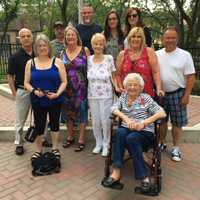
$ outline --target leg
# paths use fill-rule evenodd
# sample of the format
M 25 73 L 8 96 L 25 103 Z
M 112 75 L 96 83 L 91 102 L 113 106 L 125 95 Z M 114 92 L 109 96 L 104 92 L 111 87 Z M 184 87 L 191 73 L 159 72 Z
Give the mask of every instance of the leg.
M 90 99 L 89 102 L 90 109 L 91 113 L 92 124 L 93 132 L 96 142 L 96 146 L 93 150 L 93 153 L 99 153 L 101 151 L 102 145 L 102 133 L 101 129 L 100 114 L 100 107 L 99 102 L 98 100 L 94 100 Z
M 182 133 L 182 129 L 183 128 L 172 125 L 172 132 L 173 142 L 173 146 L 179 146 L 181 138 Z
M 135 171 L 135 178 L 138 179 L 142 180 L 149 176 L 149 173 L 146 167 L 145 162 L 143 156 L 143 152 L 144 148 L 147 148 L 152 145 L 154 140 L 154 136 L 153 133 L 151 133 L 143 131 L 132 131 L 127 137 L 127 143 L 130 151 L 133 158 L 133 164 Z
M 100 101 L 100 111 L 101 123 L 103 131 L 103 147 L 102 156 L 107 156 L 108 152 L 109 145 L 110 139 L 111 129 L 110 131 L 111 123 L 110 117 L 109 119 L 111 112 L 110 114 L 110 109 L 112 105 L 113 100 L 111 99 L 103 99 L 101 100 Z
M 59 121 L 61 109 L 61 104 L 57 104 L 52 106 L 48 109 L 49 115 L 50 125 L 52 140 L 52 149 L 58 149 L 59 135 Z
M 20 89 L 17 90 L 16 99 L 16 122 L 15 129 L 16 127 L 15 142 L 13 142 L 17 145 L 22 146 L 23 144 L 22 133 L 23 135 L 23 127 L 25 122 L 27 118 L 30 107 L 30 100 L 29 93 L 24 90 Z
M 47 118 L 47 112 L 46 108 L 43 108 L 37 105 L 32 104 L 33 113 L 34 117 L 35 130 L 38 135 L 35 141 L 36 151 L 37 152 L 41 153 L 42 151 L 42 136 L 44 132 Z

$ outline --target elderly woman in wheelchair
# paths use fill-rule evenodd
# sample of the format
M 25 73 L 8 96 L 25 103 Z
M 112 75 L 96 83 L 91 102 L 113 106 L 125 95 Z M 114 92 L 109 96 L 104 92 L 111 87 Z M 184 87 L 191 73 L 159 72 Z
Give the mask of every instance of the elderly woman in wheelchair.
M 120 172 L 123 165 L 124 159 L 124 153 L 126 148 L 127 148 L 132 158 L 135 174 L 135 178 L 141 181 L 141 185 L 139 186 L 143 192 L 148 192 L 150 185 L 149 172 L 146 167 L 145 162 L 143 156 L 143 152 L 147 149 L 152 147 L 154 143 L 154 126 L 153 122 L 161 118 L 164 118 L 166 115 L 163 109 L 146 93 L 142 93 L 144 86 L 144 82 L 142 78 L 139 74 L 135 73 L 130 73 L 125 77 L 123 84 L 126 90 L 126 92 L 122 94 L 115 104 L 112 106 L 111 111 L 113 115 L 118 116 L 122 120 L 121 124 L 116 131 L 115 137 L 115 141 L 112 154 L 113 168 L 112 172 L 109 177 L 105 178 L 102 183 L 103 187 L 115 188 L 120 182 Z

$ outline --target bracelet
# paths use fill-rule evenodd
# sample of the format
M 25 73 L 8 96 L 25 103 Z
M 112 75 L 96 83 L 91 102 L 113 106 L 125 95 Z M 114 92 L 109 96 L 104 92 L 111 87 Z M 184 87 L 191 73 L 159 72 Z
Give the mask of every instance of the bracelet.
M 33 95 L 36 90 L 34 87 L 33 90 L 31 92 Z

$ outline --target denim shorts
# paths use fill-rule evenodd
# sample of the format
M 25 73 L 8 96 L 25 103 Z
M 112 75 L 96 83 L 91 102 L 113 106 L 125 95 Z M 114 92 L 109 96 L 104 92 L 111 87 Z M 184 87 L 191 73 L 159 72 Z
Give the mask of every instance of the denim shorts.
M 180 88 L 175 91 L 171 92 L 166 92 L 165 96 L 163 100 L 163 107 L 167 115 L 167 122 L 170 116 L 170 118 L 171 124 L 177 127 L 182 127 L 186 125 L 187 125 L 188 121 L 187 117 L 187 113 L 186 106 L 184 106 L 180 105 L 180 103 L 181 99 L 184 94 L 185 89 L 184 88 Z

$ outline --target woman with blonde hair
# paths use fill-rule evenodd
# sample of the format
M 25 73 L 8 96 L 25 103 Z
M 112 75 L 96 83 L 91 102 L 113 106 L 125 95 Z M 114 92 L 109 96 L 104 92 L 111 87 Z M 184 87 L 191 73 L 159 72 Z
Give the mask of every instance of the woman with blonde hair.
M 124 91 L 124 89 L 122 83 L 127 74 L 132 73 L 139 73 L 142 77 L 143 78 L 145 83 L 144 88 L 144 92 L 145 92 L 154 97 L 156 91 L 157 95 L 162 95 L 164 94 L 161 88 L 160 72 L 158 63 L 157 58 L 155 52 L 152 48 L 146 47 L 145 37 L 143 29 L 140 27 L 134 27 L 129 33 L 127 38 L 128 42 L 128 48 L 120 52 L 119 56 L 118 56 L 116 64 L 117 64 L 117 78 L 118 86 L 117 90 L 120 92 Z
M 64 66 L 59 58 L 52 58 L 52 54 L 50 42 L 48 38 L 43 34 L 41 34 L 36 37 L 35 44 L 35 50 L 34 50 L 36 57 L 33 59 L 28 61 L 26 65 L 24 85 L 26 89 L 30 92 L 31 101 L 34 117 L 35 130 L 38 135 L 35 141 L 36 147 L 36 152 L 32 155 L 32 160 L 41 156 L 42 152 L 42 135 L 44 132 L 47 118 L 47 114 L 49 114 L 49 121 L 52 139 L 52 152 L 60 159 L 60 154 L 58 149 L 59 129 L 59 120 L 61 109 L 61 105 L 63 101 L 63 92 L 65 89 L 67 82 L 66 78 L 66 74 Z
M 107 156 L 108 152 L 110 137 L 110 118 L 109 120 L 110 112 L 110 108 L 113 102 L 113 92 L 111 80 L 115 84 L 114 76 L 115 68 L 113 57 L 110 55 L 106 55 L 103 53 L 106 42 L 105 36 L 101 33 L 97 33 L 92 37 L 91 42 L 94 53 L 94 55 L 88 57 L 88 69 L 87 73 L 88 81 L 88 96 L 92 119 L 92 125 L 93 131 L 96 141 L 96 145 L 92 153 L 97 154 L 102 151 L 102 156 Z
M 69 25 L 64 32 L 64 38 L 65 48 L 61 54 L 61 58 L 65 66 L 67 74 L 68 84 L 64 94 L 64 101 L 62 109 L 64 119 L 66 120 L 67 132 L 67 138 L 62 147 L 66 148 L 70 147 L 74 142 L 74 138 L 73 134 L 74 124 L 78 122 L 80 131 L 79 132 L 78 147 L 74 150 L 77 152 L 82 151 L 85 147 L 85 128 L 87 121 L 87 108 L 88 110 L 87 101 L 87 58 L 90 53 L 87 48 L 82 46 L 82 42 L 80 38 L 79 34 L 75 27 Z

